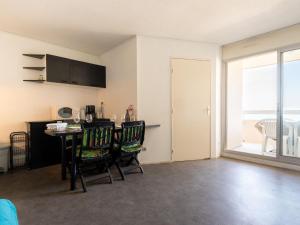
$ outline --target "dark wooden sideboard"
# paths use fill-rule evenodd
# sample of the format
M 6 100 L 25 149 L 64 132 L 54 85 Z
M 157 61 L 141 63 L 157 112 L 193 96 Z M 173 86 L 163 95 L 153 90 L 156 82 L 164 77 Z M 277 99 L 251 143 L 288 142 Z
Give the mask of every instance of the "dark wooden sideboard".
M 57 164 L 61 163 L 61 141 L 59 137 L 52 137 L 45 134 L 46 124 L 51 123 L 57 121 L 40 121 L 36 122 L 27 122 L 27 129 L 29 136 L 29 168 L 32 169 L 40 168 Z

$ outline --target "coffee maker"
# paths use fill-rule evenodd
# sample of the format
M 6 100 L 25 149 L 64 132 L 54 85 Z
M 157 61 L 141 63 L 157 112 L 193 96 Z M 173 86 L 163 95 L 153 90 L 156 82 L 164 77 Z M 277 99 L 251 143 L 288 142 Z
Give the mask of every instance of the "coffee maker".
M 96 114 L 95 105 L 86 105 L 85 116 L 86 114 L 86 116 L 90 114 L 91 116 L 92 114 L 93 121 L 96 117 Z

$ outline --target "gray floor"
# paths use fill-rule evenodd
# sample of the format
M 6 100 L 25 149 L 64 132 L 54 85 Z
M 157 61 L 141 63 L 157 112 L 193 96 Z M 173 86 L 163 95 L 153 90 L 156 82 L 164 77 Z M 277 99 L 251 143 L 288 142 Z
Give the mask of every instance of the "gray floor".
M 59 225 L 63 224 L 82 225 L 171 225 L 264 225 L 287 225 L 300 224 L 300 173 L 296 172 L 268 167 L 227 159 L 196 161 L 144 166 L 145 175 L 136 174 L 128 176 L 126 181 L 116 181 L 112 184 L 95 184 L 88 187 L 88 193 L 74 192 L 68 192 L 69 182 L 60 180 L 60 172 L 57 166 L 31 171 L 19 171 L 13 174 L 0 175 L 0 196 L 13 200 L 18 209 L 20 225 Z

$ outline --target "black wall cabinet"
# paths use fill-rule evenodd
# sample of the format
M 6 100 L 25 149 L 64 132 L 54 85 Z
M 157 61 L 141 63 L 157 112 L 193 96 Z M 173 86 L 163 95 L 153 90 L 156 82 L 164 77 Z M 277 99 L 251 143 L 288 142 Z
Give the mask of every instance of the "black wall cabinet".
M 46 61 L 47 77 L 47 81 L 52 82 L 65 83 L 69 83 L 70 77 L 70 62 L 68 59 L 50 55 L 47 55 Z
M 106 88 L 106 69 L 104 66 L 87 63 L 56 56 L 51 55 L 47 54 L 46 57 L 47 81 L 52 82 L 73 84 L 76 85 L 80 85 L 97 87 L 101 87 Z

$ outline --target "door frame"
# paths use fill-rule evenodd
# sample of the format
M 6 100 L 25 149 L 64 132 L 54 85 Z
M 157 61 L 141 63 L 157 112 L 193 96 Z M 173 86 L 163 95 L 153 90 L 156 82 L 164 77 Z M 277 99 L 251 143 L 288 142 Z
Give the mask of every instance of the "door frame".
M 210 116 L 210 159 L 212 158 L 216 158 L 216 156 L 213 156 L 213 150 L 214 146 L 217 150 L 217 143 L 216 145 L 217 135 L 216 130 L 214 126 L 216 123 L 216 103 L 215 99 L 217 94 L 216 93 L 216 86 L 214 82 L 216 78 L 213 76 L 217 76 L 213 73 L 213 60 L 208 58 L 190 58 L 174 57 L 170 57 L 169 61 L 170 73 L 170 99 L 171 103 L 170 107 L 171 133 L 171 150 L 170 148 L 171 161 L 174 161 L 173 152 L 174 154 L 173 145 L 173 93 L 173 81 L 172 77 L 173 75 L 172 60 L 177 59 L 186 60 L 205 61 L 209 61 L 210 63 Z

